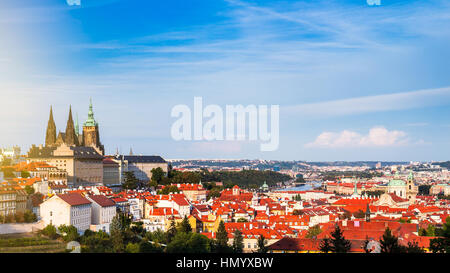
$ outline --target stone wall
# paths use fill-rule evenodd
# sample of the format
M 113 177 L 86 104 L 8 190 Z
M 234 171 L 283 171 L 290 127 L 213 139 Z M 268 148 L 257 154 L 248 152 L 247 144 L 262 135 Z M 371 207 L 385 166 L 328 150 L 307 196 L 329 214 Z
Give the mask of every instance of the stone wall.
M 24 233 L 34 232 L 36 231 L 44 228 L 45 227 L 43 221 L 38 221 L 40 222 L 30 223 L 16 223 L 0 224 L 0 234 L 5 234 Z

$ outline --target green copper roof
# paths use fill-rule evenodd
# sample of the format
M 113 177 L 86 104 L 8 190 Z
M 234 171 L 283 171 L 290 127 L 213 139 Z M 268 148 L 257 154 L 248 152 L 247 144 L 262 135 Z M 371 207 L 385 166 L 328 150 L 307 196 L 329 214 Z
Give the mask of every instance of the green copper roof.
M 84 122 L 84 126 L 96 126 L 99 124 L 95 121 L 94 116 L 92 104 L 92 100 L 90 100 L 90 103 L 88 115 L 88 119 Z
M 414 179 L 413 172 L 411 171 L 408 176 L 408 180 L 413 180 Z
M 406 185 L 405 181 L 397 179 L 393 179 L 395 180 L 391 180 L 388 185 L 389 186 L 404 186 Z

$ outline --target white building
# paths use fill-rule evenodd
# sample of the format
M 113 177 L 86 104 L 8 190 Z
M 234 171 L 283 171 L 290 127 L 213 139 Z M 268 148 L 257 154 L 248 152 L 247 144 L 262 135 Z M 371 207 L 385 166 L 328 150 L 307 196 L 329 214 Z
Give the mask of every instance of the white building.
M 115 202 L 103 195 L 89 195 L 85 197 L 90 201 L 92 206 L 91 221 L 91 230 L 96 231 L 102 230 L 105 232 L 109 233 L 110 224 L 112 220 L 116 214 L 116 207 Z
M 68 194 L 60 194 L 52 196 L 51 198 L 43 202 L 40 206 L 40 215 L 45 225 L 51 224 L 57 227 L 61 225 L 72 225 L 76 227 L 79 233 L 84 233 L 84 231 L 90 228 L 91 222 L 91 211 L 92 209 L 91 202 L 80 194 L 76 193 L 70 193 Z

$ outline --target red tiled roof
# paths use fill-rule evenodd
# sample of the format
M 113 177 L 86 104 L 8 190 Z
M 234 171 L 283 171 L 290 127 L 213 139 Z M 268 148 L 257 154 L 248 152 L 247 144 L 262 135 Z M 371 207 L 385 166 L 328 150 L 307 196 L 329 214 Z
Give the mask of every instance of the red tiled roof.
M 80 194 L 76 193 L 69 193 L 67 194 L 58 194 L 57 196 L 67 203 L 72 206 L 84 205 L 85 204 L 90 204 L 91 202 Z
M 103 195 L 89 195 L 88 197 L 92 200 L 99 205 L 103 207 L 115 206 L 115 202 L 112 200 Z

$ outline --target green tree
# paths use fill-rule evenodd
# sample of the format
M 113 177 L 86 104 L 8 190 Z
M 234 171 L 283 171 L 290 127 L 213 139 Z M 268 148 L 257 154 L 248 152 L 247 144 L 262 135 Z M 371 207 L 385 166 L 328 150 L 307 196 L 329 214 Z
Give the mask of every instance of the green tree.
M 132 190 L 137 188 L 139 184 L 139 180 L 135 177 L 134 173 L 130 171 L 125 171 L 124 174 L 125 178 L 123 183 L 122 186 L 125 189 L 130 189 Z
M 176 234 L 172 241 L 168 244 L 165 250 L 168 253 L 210 253 L 210 248 L 209 239 L 205 236 L 200 234 L 194 233 L 187 233 L 181 232 Z
M 381 239 L 380 240 L 381 253 L 400 253 L 402 252 L 402 248 L 399 243 L 397 237 L 392 234 L 390 229 L 387 227 Z
M 353 216 L 356 218 L 360 218 L 358 219 L 365 218 L 365 212 L 363 210 L 359 209 L 359 210 L 353 213 Z
M 219 229 L 218 227 L 216 237 L 217 243 L 217 247 L 218 245 L 219 249 L 224 249 L 228 247 L 228 233 L 226 229 L 225 228 L 225 223 L 221 220 L 219 224 Z
M 139 253 L 140 247 L 138 243 L 130 243 L 132 242 L 128 243 L 125 249 L 125 252 L 128 253 Z
M 428 225 L 427 229 L 426 230 L 426 236 L 432 236 L 432 237 L 436 236 L 436 229 L 434 225 Z
M 64 241 L 66 242 L 75 241 L 79 241 L 80 238 L 79 237 L 78 230 L 72 225 L 61 225 L 57 228 L 60 232 Z
M 42 231 L 41 229 L 41 234 L 47 236 L 52 239 L 56 239 L 58 237 L 57 230 L 55 226 L 51 224 L 48 224 Z
M 33 187 L 29 185 L 28 185 L 26 186 L 25 187 L 25 192 L 29 195 L 31 195 L 35 193 L 35 191 Z
M 165 173 L 162 168 L 158 167 L 151 170 L 152 175 L 151 180 L 152 182 L 160 185 L 162 180 L 164 176 L 165 178 Z
M 414 242 L 416 241 L 412 242 L 408 242 L 408 243 L 407 247 L 404 247 L 406 253 L 425 253 L 425 250 L 421 247 L 419 247 L 418 242 Z
M 21 171 L 21 177 L 24 178 L 29 178 L 30 177 L 30 173 L 27 171 Z
M 145 232 L 144 223 L 141 221 L 137 221 L 139 222 L 135 222 L 130 226 L 130 230 L 136 235 L 141 236 L 145 236 L 146 230 Z
M 318 236 L 316 235 L 319 235 L 322 231 L 319 225 L 318 224 L 314 226 L 310 228 L 309 227 L 307 234 L 306 233 L 305 237 L 311 239 L 309 238 L 314 238 Z
M 125 248 L 124 231 L 125 231 L 124 222 L 122 218 L 121 213 L 117 213 L 113 218 L 110 225 L 110 235 L 113 248 L 114 252 L 124 252 Z
M 141 241 L 139 244 L 139 252 L 142 253 L 162 253 L 163 250 L 160 244 L 158 243 L 153 243 L 146 241 Z
M 192 228 L 186 215 L 185 215 L 180 225 L 179 231 L 182 232 L 188 233 L 192 232 Z
M 341 230 L 339 226 L 335 224 L 335 229 L 331 234 L 331 240 L 330 238 L 331 246 L 331 251 L 335 253 L 346 253 L 350 251 L 351 247 L 351 243 L 350 241 L 345 239 Z
M 166 233 L 167 237 L 166 242 L 169 243 L 171 242 L 174 237 L 175 237 L 177 233 L 177 229 L 175 223 L 175 222 L 176 221 L 172 220 L 169 228 L 167 232 Z
M 113 252 L 113 247 L 112 242 L 110 237 L 107 233 L 102 231 L 94 232 L 90 230 L 86 230 L 81 238 L 82 248 L 82 252 L 93 253 L 104 253 Z
M 330 239 L 328 238 L 324 238 L 320 243 L 319 248 L 321 252 L 327 253 L 332 251 Z
M 24 220 L 26 223 L 30 223 L 38 221 L 37 220 L 37 216 L 30 210 L 25 210 L 24 215 Z
M 450 217 L 447 217 L 445 222 L 441 230 L 436 230 L 435 232 L 440 234 L 438 235 L 442 237 L 431 239 L 430 241 L 430 245 L 429 249 L 434 253 L 450 253 Z
M 241 231 L 237 229 L 236 229 L 234 233 L 234 237 L 232 247 L 234 252 L 237 253 L 242 253 L 243 251 L 244 245 L 243 240 L 243 236 Z
M 260 235 L 257 241 L 257 246 L 258 248 L 256 252 L 259 253 L 267 253 L 268 251 L 268 247 L 266 246 L 267 242 L 267 241 L 264 237 L 263 235 Z

